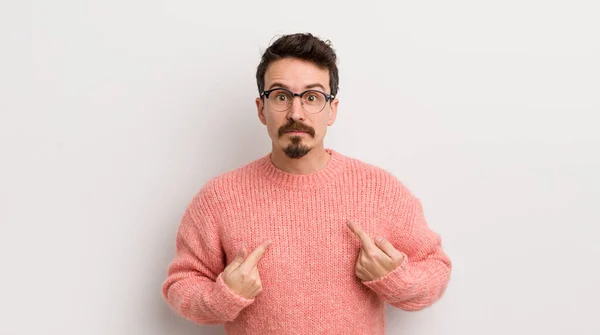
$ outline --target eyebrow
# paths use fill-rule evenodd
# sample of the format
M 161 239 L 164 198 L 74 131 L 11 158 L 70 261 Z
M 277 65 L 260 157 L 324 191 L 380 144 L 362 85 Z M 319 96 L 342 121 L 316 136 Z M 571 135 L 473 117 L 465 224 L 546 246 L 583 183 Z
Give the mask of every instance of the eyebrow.
M 284 88 L 289 90 L 291 89 L 287 86 L 283 84 L 278 82 L 273 82 L 269 87 L 269 89 L 273 89 L 275 87 L 279 87 Z M 321 90 L 326 91 L 325 87 L 322 84 L 316 83 L 312 84 L 310 84 L 305 86 L 305 89 L 309 89 L 317 87 L 323 89 Z

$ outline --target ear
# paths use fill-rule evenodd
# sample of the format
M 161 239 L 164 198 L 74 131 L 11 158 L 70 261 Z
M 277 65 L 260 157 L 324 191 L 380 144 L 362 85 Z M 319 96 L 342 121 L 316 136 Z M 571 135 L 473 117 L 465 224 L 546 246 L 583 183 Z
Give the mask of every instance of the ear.
M 256 103 L 258 116 L 262 124 L 266 125 L 267 124 L 265 115 L 264 114 L 264 103 L 263 99 L 259 98 L 256 98 Z
M 331 103 L 329 116 L 327 125 L 329 126 L 333 125 L 336 119 L 337 114 L 337 110 L 339 101 L 336 97 Z

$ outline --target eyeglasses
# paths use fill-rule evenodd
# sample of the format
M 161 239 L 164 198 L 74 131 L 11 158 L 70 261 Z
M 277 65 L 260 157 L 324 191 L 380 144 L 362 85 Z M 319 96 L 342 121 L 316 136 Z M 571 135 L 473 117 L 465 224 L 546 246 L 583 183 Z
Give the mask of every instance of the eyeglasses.
M 298 95 L 301 99 L 301 105 L 305 111 L 312 114 L 316 114 L 323 110 L 327 102 L 334 98 L 334 95 L 330 95 L 318 90 L 308 90 L 301 93 L 295 93 L 287 89 L 281 88 L 276 88 L 271 90 L 263 91 L 260 95 L 261 98 L 266 97 L 269 106 L 274 110 L 278 112 L 283 112 L 287 110 L 292 106 L 294 97 Z

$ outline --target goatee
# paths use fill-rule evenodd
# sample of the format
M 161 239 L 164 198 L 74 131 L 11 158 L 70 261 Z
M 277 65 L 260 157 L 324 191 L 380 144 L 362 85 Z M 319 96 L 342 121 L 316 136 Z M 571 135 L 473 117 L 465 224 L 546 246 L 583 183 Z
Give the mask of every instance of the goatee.
M 297 159 L 301 158 L 307 154 L 309 151 L 310 153 L 311 148 L 301 143 L 302 138 L 298 136 L 296 136 L 291 138 L 292 143 L 283 149 L 284 152 L 288 158 Z

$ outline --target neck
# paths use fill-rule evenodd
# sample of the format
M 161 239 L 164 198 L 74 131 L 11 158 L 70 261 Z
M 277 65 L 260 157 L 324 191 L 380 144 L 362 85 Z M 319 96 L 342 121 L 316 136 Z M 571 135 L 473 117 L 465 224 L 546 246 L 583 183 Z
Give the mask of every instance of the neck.
M 283 171 L 293 174 L 309 174 L 321 170 L 326 166 L 332 156 L 324 150 L 323 146 L 312 148 L 304 157 L 297 159 L 293 159 L 286 156 L 282 149 L 273 147 L 270 157 L 274 166 Z

